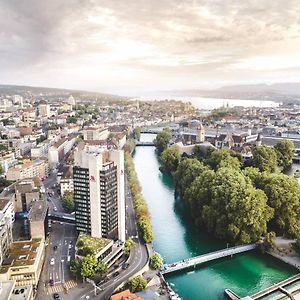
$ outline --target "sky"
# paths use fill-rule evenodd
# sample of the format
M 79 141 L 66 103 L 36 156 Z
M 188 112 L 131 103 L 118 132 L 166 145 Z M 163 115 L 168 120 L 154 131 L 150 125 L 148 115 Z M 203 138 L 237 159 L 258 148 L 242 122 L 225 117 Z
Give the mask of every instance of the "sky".
M 67 88 L 136 96 L 146 94 L 152 91 L 190 89 L 209 89 L 231 84 L 289 82 L 300 82 L 300 0 L 189 0 L 51 0 L 47 1 L 35 0 L 0 0 L 0 84 L 13 84 Z

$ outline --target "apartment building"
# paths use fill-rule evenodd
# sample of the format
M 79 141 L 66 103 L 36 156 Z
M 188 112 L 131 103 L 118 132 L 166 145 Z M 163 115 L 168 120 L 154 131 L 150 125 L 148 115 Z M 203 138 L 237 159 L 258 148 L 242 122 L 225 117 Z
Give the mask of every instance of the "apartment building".
M 12 243 L 8 253 L 8 256 L 4 259 L 0 268 L 0 281 L 4 281 L 13 280 L 16 282 L 16 286 L 22 286 L 31 285 L 34 289 L 37 287 L 41 272 L 45 254 L 45 246 L 44 239 L 38 238 L 29 240 L 14 242 Z
M 25 160 L 22 165 L 17 165 L 9 169 L 8 170 L 6 174 L 6 179 L 9 180 L 15 181 L 20 180 L 27 178 L 31 178 L 37 176 L 43 179 L 49 176 L 49 166 L 47 161 L 45 160 L 37 159 L 32 161 L 30 160 Z
M 1 199 L 0 202 L 0 266 L 4 258 L 8 253 L 11 244 L 13 239 L 12 238 L 12 230 L 14 219 L 14 211 L 12 203 L 8 200 L 4 199 Z

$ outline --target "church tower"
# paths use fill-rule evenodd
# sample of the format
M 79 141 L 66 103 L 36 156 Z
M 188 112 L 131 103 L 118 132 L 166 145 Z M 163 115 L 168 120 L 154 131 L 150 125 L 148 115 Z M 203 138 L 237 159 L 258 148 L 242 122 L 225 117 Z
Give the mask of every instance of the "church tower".
M 201 124 L 197 126 L 197 130 L 196 143 L 203 143 L 205 140 L 205 130 L 203 125 Z

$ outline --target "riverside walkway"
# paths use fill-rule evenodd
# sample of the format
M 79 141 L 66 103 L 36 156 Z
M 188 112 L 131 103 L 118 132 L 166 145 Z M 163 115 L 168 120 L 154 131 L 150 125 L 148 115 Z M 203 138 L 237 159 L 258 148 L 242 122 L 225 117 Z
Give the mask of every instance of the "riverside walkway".
M 191 258 L 185 259 L 181 261 L 170 264 L 163 266 L 162 271 L 161 269 L 161 274 L 166 274 L 186 269 L 193 267 L 195 267 L 200 264 L 221 258 L 222 258 L 249 251 L 255 249 L 257 246 L 257 244 L 251 244 L 247 245 L 244 245 L 228 248 L 221 250 L 202 255 Z

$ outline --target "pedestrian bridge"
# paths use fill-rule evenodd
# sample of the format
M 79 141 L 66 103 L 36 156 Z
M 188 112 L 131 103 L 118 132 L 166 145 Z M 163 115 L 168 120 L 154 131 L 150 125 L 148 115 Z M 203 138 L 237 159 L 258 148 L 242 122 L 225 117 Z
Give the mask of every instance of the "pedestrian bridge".
M 154 146 L 154 143 L 152 142 L 138 142 L 137 141 L 136 146 Z
M 251 244 L 247 245 L 244 245 L 232 247 L 202 255 L 191 258 L 185 259 L 181 261 L 166 265 L 164 265 L 161 271 L 161 274 L 166 274 L 191 268 L 191 267 L 195 267 L 200 264 L 215 260 L 221 258 L 249 251 L 255 249 L 257 246 L 257 244 Z
M 70 214 L 59 212 L 52 212 L 48 214 L 48 218 L 49 220 L 56 221 L 69 224 L 75 224 L 75 214 Z

